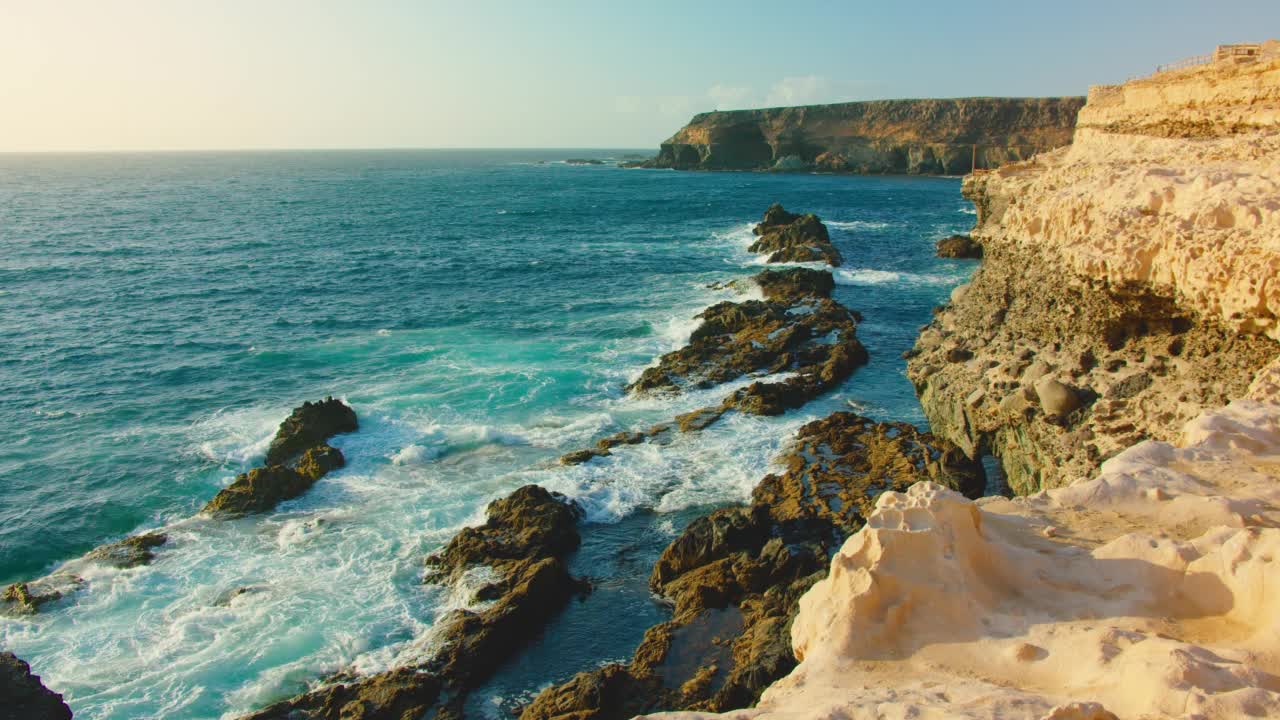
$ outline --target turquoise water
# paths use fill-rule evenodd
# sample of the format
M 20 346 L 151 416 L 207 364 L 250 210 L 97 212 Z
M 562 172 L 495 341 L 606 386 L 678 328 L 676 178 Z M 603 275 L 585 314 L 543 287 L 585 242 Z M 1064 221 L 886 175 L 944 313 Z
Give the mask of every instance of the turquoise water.
M 513 665 L 477 702 L 495 712 L 514 697 L 598 662 L 628 656 L 646 626 L 663 616 L 643 589 L 651 559 L 696 511 L 746 497 L 790 432 L 808 419 L 851 405 L 873 416 L 923 422 L 899 355 L 972 264 L 932 257 L 932 241 L 973 223 L 955 179 L 668 172 L 558 163 L 587 151 L 344 152 L 0 156 L 0 422 L 7 431 L 0 453 L 0 582 L 30 579 L 99 544 L 139 530 L 167 526 L 173 539 L 149 568 L 91 571 L 86 590 L 30 619 L 0 619 L 0 645 L 19 654 L 69 701 L 78 718 L 213 718 L 233 715 L 301 689 L 306 681 L 343 666 L 371 672 L 430 649 L 413 642 L 455 598 L 418 584 L 422 558 L 464 524 L 480 519 L 484 503 L 530 481 L 568 493 L 587 508 L 581 568 L 602 588 L 560 621 L 535 652 Z M 837 392 L 783 418 L 728 417 L 702 434 L 662 447 L 638 446 L 572 469 L 553 465 L 556 456 L 618 429 L 644 426 L 722 397 L 723 388 L 674 399 L 626 399 L 619 388 L 659 354 L 683 344 L 701 307 L 739 294 L 707 285 L 756 272 L 759 260 L 746 252 L 750 224 L 774 201 L 824 217 L 847 264 L 837 272 L 837 297 L 866 316 L 859 332 L 873 359 Z M 362 430 L 335 440 L 350 464 L 273 514 L 223 523 L 189 517 L 236 474 L 258 463 L 278 422 L 299 402 L 331 394 L 354 405 Z M 247 585 L 255 590 L 225 604 L 222 594 Z

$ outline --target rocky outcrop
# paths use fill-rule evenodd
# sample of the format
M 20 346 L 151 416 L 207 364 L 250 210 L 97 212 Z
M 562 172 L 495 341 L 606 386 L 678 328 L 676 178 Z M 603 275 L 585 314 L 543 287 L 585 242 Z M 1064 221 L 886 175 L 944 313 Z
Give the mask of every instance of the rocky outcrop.
M 10 652 L 0 652 L 0 720 L 70 720 L 73 714 L 60 695 L 45 687 L 38 676 L 32 674 L 29 665 Z
M 399 720 L 460 717 L 468 693 L 492 674 L 502 662 L 525 645 L 572 596 L 586 590 L 585 583 L 570 577 L 564 557 L 578 546 L 577 520 L 580 513 L 568 500 L 530 484 L 489 505 L 485 525 L 460 531 L 442 551 L 428 559 L 428 581 L 449 583 L 469 592 L 468 609 L 454 610 L 435 620 L 430 637 L 424 638 L 426 659 L 369 676 L 340 675 L 305 694 L 275 704 L 246 717 L 255 720 Z
M 613 665 L 579 674 L 567 683 L 545 690 L 522 714 L 522 720 L 627 718 L 639 712 L 681 709 L 724 710 L 751 705 L 767 685 L 795 667 L 788 634 L 800 597 L 825 574 L 828 554 L 861 525 L 878 494 L 928 478 L 977 496 L 985 483 L 981 466 L 968 460 L 959 450 L 904 423 L 879 423 L 851 413 L 838 413 L 802 427 L 791 450 L 782 459 L 785 471 L 765 477 L 754 490 L 751 506 L 718 510 L 691 523 L 665 550 L 652 571 L 650 587 L 673 604 L 673 619 L 649 629 L 629 665 Z
M 268 449 L 265 466 L 243 473 L 205 505 L 202 512 L 217 517 L 231 517 L 269 511 L 281 502 L 299 496 L 326 474 L 345 465 L 345 459 L 339 450 L 328 445 L 326 441 L 336 434 L 353 432 L 359 427 L 353 410 L 339 400 L 330 397 L 320 402 L 306 402 L 291 413 L 281 424 Z
M 983 255 L 982 245 L 966 235 L 952 235 L 937 241 L 936 246 L 937 257 L 959 259 L 980 259 Z
M 294 410 L 281 424 L 268 449 L 265 462 L 268 466 L 286 464 L 308 450 L 320 445 L 336 434 L 355 432 L 359 428 L 354 410 L 339 400 L 328 396 L 324 401 L 314 402 L 308 401 Z
M 699 114 L 661 146 L 650 167 L 711 170 L 791 170 L 858 173 L 931 174 L 960 174 L 972 171 L 975 155 L 978 168 L 991 168 L 1069 144 L 1083 97 L 1059 98 L 978 98 L 874 101 L 754 110 L 720 111 Z
M 762 222 L 753 227 L 753 233 L 759 238 L 747 249 L 752 253 L 768 254 L 768 263 L 800 262 L 823 262 L 833 267 L 839 267 L 843 259 L 830 241 L 828 230 L 818 217 L 812 214 L 797 215 L 787 212 L 780 204 L 774 204 L 767 211 Z
M 867 720 L 889 717 L 1034 720 L 1141 718 L 1235 718 L 1280 716 L 1280 657 L 1277 653 L 1279 578 L 1274 561 L 1280 546 L 1280 396 L 1269 402 L 1239 401 L 1189 422 L 1176 444 L 1148 440 L 1107 461 L 1096 478 L 1022 499 L 987 498 L 975 503 L 929 482 L 881 494 L 865 526 L 845 543 L 832 560 L 830 574 L 801 599 L 790 637 L 800 665 L 764 693 L 757 707 L 714 717 L 738 720 L 798 720 L 838 717 Z
M 1280 58 L 1243 65 L 1210 65 L 1092 89 L 1072 146 L 1020 163 L 965 178 L 963 192 L 979 210 L 973 236 L 985 249 L 984 263 L 969 285 L 956 290 L 949 305 L 921 335 L 908 366 L 933 430 L 974 454 L 991 453 L 999 457 L 1014 490 L 1023 494 L 1093 476 L 1102 462 L 1143 439 L 1174 440 L 1179 428 L 1200 413 L 1243 396 L 1259 370 L 1280 352 L 1280 286 L 1273 280 L 1280 272 L 1280 82 Z

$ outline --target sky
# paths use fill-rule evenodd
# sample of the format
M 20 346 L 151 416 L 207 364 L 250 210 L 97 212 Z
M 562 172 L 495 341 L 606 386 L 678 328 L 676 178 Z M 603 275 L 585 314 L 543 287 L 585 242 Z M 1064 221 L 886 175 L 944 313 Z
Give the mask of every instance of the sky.
M 895 0 L 826 2 L 535 0 L 529 2 L 384 0 L 0 0 L 0 152 L 308 148 L 654 148 L 700 111 L 886 98 L 1083 95 L 1089 86 L 1151 73 L 1155 65 L 1210 51 L 1218 43 L 1260 41 L 1280 34 L 1280 0 L 1014 2 Z

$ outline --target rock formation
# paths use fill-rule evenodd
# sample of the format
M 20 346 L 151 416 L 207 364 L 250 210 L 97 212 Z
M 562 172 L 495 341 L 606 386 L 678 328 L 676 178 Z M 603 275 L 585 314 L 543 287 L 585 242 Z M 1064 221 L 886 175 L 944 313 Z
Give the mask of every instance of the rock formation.
M 936 253 L 939 257 L 948 258 L 976 259 L 981 258 L 983 253 L 982 246 L 967 235 L 952 235 L 936 242 Z
M 657 157 L 648 163 L 650 167 L 711 170 L 814 170 L 826 172 L 920 174 L 959 174 L 971 171 L 975 155 L 979 168 L 989 168 L 1069 144 L 1083 97 L 1060 98 L 982 98 L 872 101 L 756 110 L 717 111 L 699 114 L 661 146 Z
M 828 230 L 818 217 L 812 214 L 796 215 L 788 212 L 779 204 L 774 204 L 767 211 L 762 222 L 753 227 L 753 233 L 759 237 L 748 249 L 752 252 L 769 254 L 768 263 L 803 262 L 822 262 L 837 268 L 842 262 L 842 257 L 830 242 Z
M 31 673 L 29 665 L 10 652 L 0 652 L 0 720 L 71 720 L 72 712 L 63 701 L 61 695 L 50 690 L 44 686 L 39 677 Z
M 269 447 L 266 457 L 266 465 L 242 474 L 207 503 L 202 512 L 218 517 L 229 517 L 269 511 L 281 502 L 299 496 L 326 474 L 345 465 L 345 459 L 340 451 L 325 442 L 334 435 L 356 431 L 358 424 L 354 411 L 344 403 L 331 397 L 319 402 L 306 402 L 292 412 L 280 426 Z
M 470 590 L 469 608 L 452 611 L 434 621 L 431 636 L 423 638 L 425 659 L 371 676 L 341 674 L 305 694 L 275 704 L 248 716 L 246 720 L 411 720 L 460 717 L 468 692 L 492 674 L 503 661 L 526 644 L 572 596 L 585 590 L 585 584 L 569 575 L 564 556 L 578 547 L 577 521 L 580 511 L 565 499 L 532 484 L 488 505 L 485 525 L 461 530 L 440 553 L 428 559 L 428 582 L 445 582 Z M 478 584 L 467 584 L 472 573 L 485 579 Z
M 1180 426 L 1202 412 L 1242 396 L 1257 372 L 1278 353 L 1280 302 L 1280 134 L 1280 64 L 1272 59 L 1245 65 L 1209 65 L 1091 90 L 1072 146 L 966 179 L 962 191 L 978 208 L 978 223 L 972 235 L 985 249 L 984 263 L 969 285 L 955 290 L 951 303 L 920 336 L 908 368 L 933 429 L 972 453 L 999 456 L 1014 491 L 1025 493 L 1091 476 L 1103 461 L 1144 438 L 1173 440 Z
M 646 634 L 631 663 L 581 673 L 567 683 L 544 691 L 522 714 L 522 720 L 624 719 L 641 712 L 682 709 L 725 710 L 752 704 L 764 688 L 796 664 L 789 646 L 789 630 L 800 596 L 825 574 L 828 554 L 862 525 L 878 494 L 929 478 L 977 497 L 984 490 L 983 470 L 957 449 L 905 423 L 879 423 L 851 413 L 838 413 L 802 427 L 791 450 L 781 459 L 785 471 L 765 477 L 754 490 L 751 507 L 723 508 L 693 522 L 667 547 L 653 569 L 649 586 L 674 605 L 673 620 L 653 627 Z
M 1280 45 L 1272 41 L 1247 62 L 1216 62 L 1091 91 L 1073 147 L 967 179 L 964 191 L 980 209 L 975 235 L 986 251 L 982 269 L 922 333 L 909 366 L 935 433 L 955 439 L 968 453 L 995 452 L 1023 497 L 969 500 L 929 482 L 880 494 L 866 523 L 832 558 L 829 575 L 802 597 L 790 637 L 799 665 L 763 693 L 757 706 L 715 716 L 758 720 L 1003 718 L 1021 720 L 1280 717 L 1280 639 L 1275 602 L 1280 593 L 1280 360 L 1273 289 L 1280 248 Z

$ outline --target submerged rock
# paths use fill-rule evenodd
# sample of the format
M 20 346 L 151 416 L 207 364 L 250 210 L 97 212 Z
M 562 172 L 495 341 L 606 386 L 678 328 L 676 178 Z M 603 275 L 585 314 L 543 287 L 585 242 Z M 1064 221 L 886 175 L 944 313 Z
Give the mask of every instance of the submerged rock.
M 353 432 L 359 428 L 354 410 L 344 403 L 328 396 L 325 400 L 317 402 L 306 402 L 292 412 L 280 426 L 267 451 L 266 462 L 268 466 L 286 464 L 309 449 L 323 443 L 336 434 Z
M 129 568 L 149 564 L 155 557 L 153 550 L 165 544 L 169 538 L 164 532 L 150 532 L 140 535 L 128 537 L 121 541 L 98 547 L 85 555 L 85 559 L 100 562 L 119 568 Z
M 8 651 L 0 653 L 0 720 L 71 720 L 72 712 L 63 700 L 61 695 L 45 687 L 38 676 L 32 674 L 28 664 Z
M 442 551 L 428 560 L 428 579 L 433 582 L 458 582 L 467 571 L 487 567 L 499 574 L 500 580 L 482 589 L 483 600 L 492 602 L 481 609 L 454 610 L 435 622 L 431 641 L 440 649 L 423 662 L 359 678 L 348 677 L 251 714 L 249 719 L 369 720 L 461 717 L 467 694 L 538 633 L 549 618 L 560 610 L 572 596 L 584 591 L 585 584 L 569 575 L 564 557 L 580 544 L 576 526 L 579 510 L 570 501 L 532 484 L 488 505 L 486 524 L 460 531 Z
M 756 225 L 753 231 L 759 238 L 747 249 L 755 253 L 769 253 L 768 263 L 790 262 L 824 262 L 834 267 L 841 265 L 842 257 L 830 241 L 828 230 L 818 217 L 812 214 L 796 215 L 788 212 L 776 204 L 768 210 L 762 222 Z
M 673 604 L 673 620 L 651 627 L 628 665 L 615 664 L 579 674 L 568 682 L 543 691 L 522 713 L 521 720 L 622 720 L 641 713 L 669 710 L 727 711 L 752 705 L 766 686 L 789 672 L 796 664 L 790 645 L 790 628 L 801 596 L 827 573 L 827 556 L 864 523 L 879 494 L 929 479 L 976 497 L 986 484 L 982 468 L 950 444 L 904 423 L 880 423 L 852 413 L 838 413 L 802 427 L 790 451 L 783 458 L 785 472 L 768 476 L 754 489 L 751 506 L 721 509 L 692 522 L 663 552 L 650 575 L 650 589 Z

